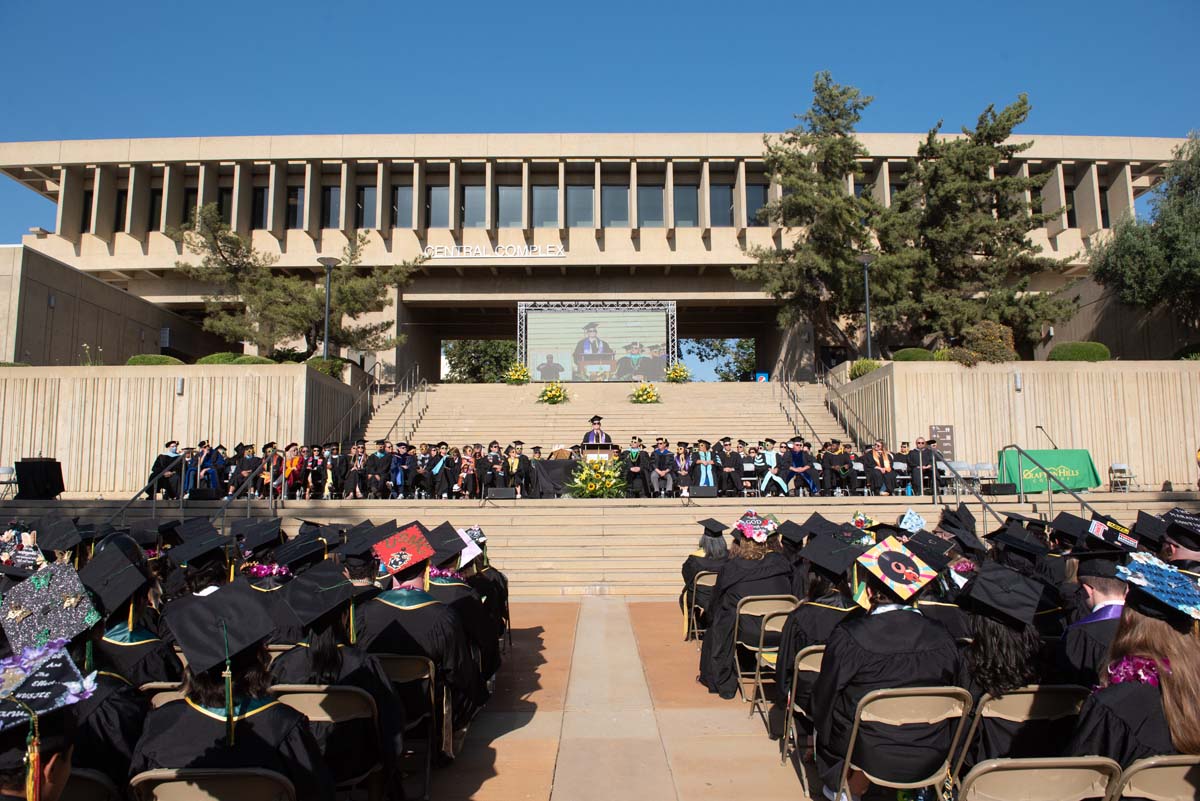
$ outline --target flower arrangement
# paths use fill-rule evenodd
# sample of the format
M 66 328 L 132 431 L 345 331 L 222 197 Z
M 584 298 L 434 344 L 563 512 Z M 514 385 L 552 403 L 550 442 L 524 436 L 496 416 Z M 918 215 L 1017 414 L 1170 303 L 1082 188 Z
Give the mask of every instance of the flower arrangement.
M 681 361 L 676 361 L 668 367 L 665 373 L 666 380 L 671 383 L 687 383 L 690 379 L 690 372 L 685 364 Z
M 580 462 L 573 476 L 565 485 L 572 497 L 583 498 L 621 498 L 625 496 L 626 486 L 619 462 L 605 459 Z
M 772 515 L 761 516 L 751 509 L 745 512 L 733 528 L 746 538 L 758 543 L 764 543 L 770 534 L 778 528 L 778 520 Z
M 537 403 L 543 403 L 551 405 L 555 405 L 563 403 L 569 400 L 568 394 L 563 384 L 557 380 L 546 385 L 541 391 L 537 399 Z
M 661 398 L 659 393 L 654 384 L 646 382 L 641 382 L 635 389 L 630 398 L 632 403 L 639 404 L 649 404 L 661 402 Z
M 522 362 L 513 362 L 505 372 L 503 376 L 505 383 L 512 385 L 521 385 L 528 384 L 532 378 L 528 367 Z
M 291 575 L 290 569 L 285 565 L 280 565 L 272 563 L 257 563 L 243 568 L 243 572 L 250 576 L 255 578 L 278 577 L 287 577 Z
M 7 567 L 19 566 L 34 572 L 47 562 L 37 545 L 37 532 L 27 527 L 22 523 L 14 521 L 10 524 L 0 537 L 0 563 Z

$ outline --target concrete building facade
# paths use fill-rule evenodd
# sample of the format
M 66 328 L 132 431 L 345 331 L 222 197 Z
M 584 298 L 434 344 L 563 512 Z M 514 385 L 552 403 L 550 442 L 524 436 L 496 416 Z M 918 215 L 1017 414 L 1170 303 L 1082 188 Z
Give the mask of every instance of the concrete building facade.
M 386 313 L 408 340 L 384 363 L 421 366 L 423 375 L 438 375 L 440 343 L 459 338 L 513 338 L 517 303 L 523 300 L 675 300 L 681 337 L 754 337 L 761 369 L 792 372 L 811 365 L 815 347 L 810 331 L 777 329 L 773 300 L 758 287 L 734 278 L 730 269 L 749 263 L 748 248 L 782 246 L 790 232 L 755 220 L 756 210 L 782 191 L 764 172 L 762 134 L 699 134 L 350 135 L 139 139 L 0 143 L 0 171 L 57 203 L 55 231 L 36 230 L 24 237 L 24 246 L 184 316 L 200 319 L 206 288 L 182 277 L 175 263 L 189 257 L 168 234 L 202 204 L 216 203 L 232 228 L 278 259 L 278 268 L 320 274 L 319 257 L 338 256 L 357 231 L 367 231 L 366 266 L 423 259 L 419 273 Z M 1003 168 L 1019 174 L 1050 174 L 1039 200 L 1044 211 L 1064 210 L 1031 237 L 1047 254 L 1078 262 L 1085 246 L 1123 216 L 1134 213 L 1135 198 L 1152 187 L 1181 139 L 1033 136 L 1033 146 Z M 847 176 L 847 191 L 868 192 L 885 206 L 904 181 L 922 134 L 860 134 L 870 155 L 858 180 Z M 1056 292 L 1073 276 L 1041 276 L 1031 288 Z

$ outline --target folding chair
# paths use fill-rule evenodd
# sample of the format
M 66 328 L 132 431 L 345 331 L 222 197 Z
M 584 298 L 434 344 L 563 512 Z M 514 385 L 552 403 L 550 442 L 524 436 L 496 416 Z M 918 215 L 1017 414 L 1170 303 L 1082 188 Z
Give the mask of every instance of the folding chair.
M 845 755 L 837 792 L 849 794 L 848 779 L 851 768 L 862 771 L 872 784 L 895 789 L 917 789 L 940 784 L 946 776 L 966 725 L 972 704 L 972 698 L 969 692 L 961 688 L 945 686 L 884 689 L 870 692 L 861 699 L 857 707 Z M 868 773 L 852 763 L 860 729 L 863 722 L 894 726 L 939 725 L 953 720 L 957 721 L 944 760 L 929 774 L 914 781 L 901 781 Z
M 294 645 L 278 644 L 268 644 L 267 647 L 269 663 L 272 663 L 281 655 L 292 649 Z
M 992 463 L 978 463 L 974 465 L 976 480 L 981 484 L 985 481 L 991 482 L 997 480 L 997 467 Z
M 295 788 L 289 779 L 275 772 L 256 768 L 234 769 L 160 769 L 142 772 L 131 779 L 130 788 L 136 801 L 296 801 Z
M 1067 757 L 987 760 L 974 767 L 963 780 L 958 792 L 958 801 L 995 801 L 999 799 L 1020 799 L 1024 801 L 1076 801 L 1111 798 L 1110 791 L 1119 781 L 1121 770 L 1119 765 L 1111 759 L 1095 756 Z
M 785 623 L 792 610 L 767 613 L 763 615 L 757 647 L 754 651 L 755 663 L 754 686 L 750 715 L 760 712 L 769 732 L 769 723 L 766 716 L 765 706 L 760 706 L 760 702 L 766 702 L 764 681 L 777 682 L 777 661 L 779 645 L 770 646 L 766 645 L 766 636 L 769 632 L 781 635 Z M 769 677 L 764 677 L 764 670 L 768 673 Z
M 305 715 L 312 723 L 345 724 L 363 720 L 369 721 L 373 731 L 379 732 L 379 718 L 374 698 L 366 691 L 358 687 L 335 685 L 305 685 L 279 684 L 272 687 L 272 691 L 281 702 Z M 337 785 L 337 791 L 347 791 L 366 785 L 368 801 L 381 801 L 385 794 L 383 766 L 381 758 L 358 775 L 342 779 Z
M 1151 799 L 1153 801 L 1192 801 L 1200 796 L 1200 756 L 1190 755 L 1172 755 L 1146 758 L 1135 762 L 1126 768 L 1108 797 L 1108 801 L 1117 801 L 1124 797 Z
M 854 476 L 852 492 L 860 492 L 864 497 L 870 494 L 869 484 L 867 478 L 864 464 L 861 462 L 852 462 Z
M 685 642 L 695 637 L 699 639 L 706 629 L 700 629 L 698 624 L 699 620 L 697 609 L 701 612 L 707 611 L 695 603 L 697 586 L 715 587 L 718 573 L 711 571 L 699 571 L 694 578 L 690 597 L 691 601 L 688 605 L 687 613 L 687 630 L 685 636 Z
M 377 657 L 390 681 L 399 686 L 418 684 L 428 686 L 428 708 L 417 709 L 406 706 L 405 752 L 402 756 L 402 764 L 421 760 L 423 775 L 423 789 L 421 798 L 426 801 L 430 798 L 434 750 L 440 747 L 448 754 L 453 751 L 453 723 L 448 689 L 438 686 L 436 667 L 428 657 L 378 654 Z M 439 689 L 442 727 L 440 734 L 438 729 Z M 423 739 L 414 735 L 422 730 L 426 733 Z
M 72 768 L 71 773 L 63 792 L 60 797 L 61 801 L 121 801 L 124 797 L 123 790 L 118 788 L 108 776 L 98 771 Z
M 756 674 L 742 670 L 738 651 L 739 647 L 748 650 L 755 657 L 756 669 L 760 642 L 748 643 L 741 641 L 739 633 L 741 615 L 764 618 L 769 615 L 781 612 L 786 615 L 796 607 L 798 600 L 792 595 L 772 595 L 768 596 L 749 596 L 740 600 L 737 605 L 733 631 L 734 658 L 737 662 L 736 666 L 738 674 L 738 691 L 744 701 L 753 701 L 745 696 L 745 682 Z M 777 652 L 777 647 L 770 649 Z
M 0 491 L 0 500 L 4 500 L 15 495 L 15 491 L 18 486 L 16 475 L 15 467 L 11 466 L 0 466 L 0 487 L 3 487 Z
M 913 486 L 913 478 L 910 473 L 908 464 L 900 461 L 893 461 L 893 469 L 896 475 L 896 484 L 898 492 L 902 492 L 905 488 Z
M 825 648 L 824 644 L 806 647 L 796 654 L 794 665 L 793 680 L 789 688 L 787 707 L 785 714 L 785 727 L 781 740 L 781 764 L 785 763 L 793 751 L 803 752 L 798 741 L 798 734 L 796 729 L 794 715 L 799 713 L 809 719 L 809 711 L 802 708 L 796 703 L 796 689 L 801 674 L 819 674 Z M 806 772 L 801 764 L 801 780 L 806 798 L 811 796 Z
M 979 732 L 989 719 L 1021 723 L 1060 721 L 1067 718 L 1077 718 L 1083 703 L 1090 693 L 1087 688 L 1075 685 L 1029 685 L 1008 692 L 998 698 L 986 693 L 979 701 L 969 731 L 964 739 L 953 770 L 953 776 L 957 780 Z
M 1109 472 L 1110 492 L 1123 492 L 1128 493 L 1134 486 L 1134 480 L 1136 477 L 1127 464 L 1119 463 L 1114 463 L 1110 465 Z
M 149 682 L 140 686 L 138 690 L 149 697 L 151 708 L 158 708 L 170 702 L 183 699 L 184 695 L 180 684 L 168 682 Z

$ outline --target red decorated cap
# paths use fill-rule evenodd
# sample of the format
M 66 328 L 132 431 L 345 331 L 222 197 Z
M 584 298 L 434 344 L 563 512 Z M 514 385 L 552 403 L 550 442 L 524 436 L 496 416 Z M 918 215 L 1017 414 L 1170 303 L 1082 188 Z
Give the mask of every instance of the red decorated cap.
M 434 555 L 435 550 L 429 541 L 423 526 L 418 522 L 414 522 L 392 535 L 374 545 L 373 550 L 380 561 L 380 572 L 393 575 L 428 559 Z

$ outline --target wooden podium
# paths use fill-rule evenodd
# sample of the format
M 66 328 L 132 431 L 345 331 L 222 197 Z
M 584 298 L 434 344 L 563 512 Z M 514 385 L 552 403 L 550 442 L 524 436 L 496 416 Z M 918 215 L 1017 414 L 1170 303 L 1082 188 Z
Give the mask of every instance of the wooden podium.
M 619 454 L 619 449 L 615 444 L 609 443 L 584 443 L 580 445 L 583 461 L 596 461 L 608 459 L 616 459 Z

